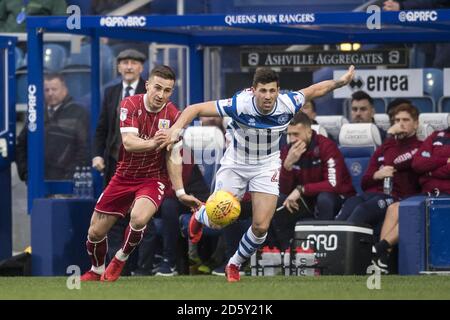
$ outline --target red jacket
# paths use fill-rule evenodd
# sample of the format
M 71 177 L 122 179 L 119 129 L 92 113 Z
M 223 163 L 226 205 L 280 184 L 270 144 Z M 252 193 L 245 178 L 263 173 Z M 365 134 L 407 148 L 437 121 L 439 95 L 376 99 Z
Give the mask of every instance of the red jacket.
M 420 174 L 420 182 L 423 192 L 432 192 L 438 189 L 440 193 L 445 193 L 450 194 L 450 164 L 447 162 L 450 157 L 450 128 L 445 130 L 433 132 L 423 143 L 413 160 L 412 166 L 415 171 Z
M 370 159 L 369 165 L 362 179 L 362 189 L 366 192 L 383 193 L 383 180 L 374 180 L 372 175 L 383 166 L 392 166 L 397 170 L 394 174 L 392 195 L 397 199 L 401 199 L 414 194 L 420 193 L 419 177 L 412 169 L 411 165 L 414 154 L 418 152 L 421 143 L 415 135 L 406 139 L 398 140 L 393 137 L 388 138 L 375 152 Z
M 355 195 L 355 191 L 353 187 L 351 177 L 345 164 L 343 156 L 333 141 L 323 136 L 317 134 L 313 131 L 310 145 L 300 158 L 294 165 L 292 171 L 287 171 L 282 165 L 280 176 L 280 191 L 285 194 L 289 194 L 298 185 L 304 185 L 304 195 L 310 197 L 316 196 L 321 192 L 330 192 L 337 193 L 345 197 L 349 197 Z M 290 146 L 290 144 L 281 149 L 281 159 L 283 164 L 287 156 Z

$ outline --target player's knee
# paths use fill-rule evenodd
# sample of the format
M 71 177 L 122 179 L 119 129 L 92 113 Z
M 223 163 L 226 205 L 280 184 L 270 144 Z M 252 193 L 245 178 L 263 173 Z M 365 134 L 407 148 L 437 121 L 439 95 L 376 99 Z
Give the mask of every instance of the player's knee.
M 143 228 L 147 225 L 148 221 L 149 220 L 145 218 L 140 216 L 132 216 L 130 219 L 130 224 L 133 229 L 138 230 L 142 229 Z
M 253 223 L 252 228 L 252 230 L 255 236 L 260 237 L 264 236 L 267 233 L 268 227 L 269 226 L 261 223 Z
M 88 234 L 89 240 L 94 241 L 99 241 L 103 239 L 103 238 L 107 235 L 94 225 L 91 225 L 88 231 Z

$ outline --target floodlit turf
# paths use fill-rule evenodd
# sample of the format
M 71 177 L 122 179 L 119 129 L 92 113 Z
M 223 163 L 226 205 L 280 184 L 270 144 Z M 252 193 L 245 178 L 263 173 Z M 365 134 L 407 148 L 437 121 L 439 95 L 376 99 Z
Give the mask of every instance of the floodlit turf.
M 161 277 L 124 277 L 113 283 L 81 283 L 81 290 L 69 290 L 66 286 L 67 278 L 59 277 L 0 277 L 0 299 L 162 299 L 166 300 L 179 299 L 219 300 L 228 299 L 267 299 L 271 300 L 306 299 L 450 299 L 450 276 L 381 276 L 381 290 L 369 290 L 366 285 L 367 277 L 363 276 L 331 276 L 309 277 L 243 277 L 240 283 L 227 283 L 223 277 L 211 276 L 178 276 L 169 278 Z

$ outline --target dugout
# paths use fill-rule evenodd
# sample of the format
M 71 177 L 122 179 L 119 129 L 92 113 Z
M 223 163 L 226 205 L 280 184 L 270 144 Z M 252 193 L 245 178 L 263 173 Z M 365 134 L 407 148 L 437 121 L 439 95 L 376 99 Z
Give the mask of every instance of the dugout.
M 60 266 L 74 264 L 67 256 L 75 256 L 77 251 L 65 255 L 63 249 L 59 250 L 60 267 L 54 269 L 44 257 L 51 259 L 48 253 L 53 251 L 49 246 L 56 246 L 53 242 L 56 238 L 51 236 L 56 215 L 68 214 L 64 219 L 69 227 L 75 223 L 86 233 L 90 212 L 80 212 L 75 206 L 92 208 L 93 203 L 81 203 L 75 200 L 66 201 L 59 199 L 43 199 L 53 194 L 71 193 L 72 185 L 71 181 L 45 181 L 43 151 L 44 144 L 43 59 L 43 33 L 67 33 L 90 37 L 91 49 L 91 82 L 92 86 L 90 102 L 91 124 L 91 136 L 93 136 L 99 114 L 101 96 L 100 89 L 100 38 L 123 39 L 134 41 L 184 46 L 186 50 L 186 88 L 187 104 L 203 101 L 205 97 L 205 88 L 209 85 L 210 64 L 212 60 L 205 53 L 207 48 L 217 46 L 256 46 L 279 45 L 359 43 L 363 44 L 394 43 L 450 42 L 450 10 L 427 10 L 416 12 L 377 12 L 375 17 L 373 12 L 307 13 L 266 14 L 192 15 L 177 16 L 173 15 L 161 15 L 117 17 L 85 16 L 77 17 L 27 17 L 28 49 L 28 66 L 32 66 L 28 73 L 28 142 L 28 154 L 33 156 L 33 161 L 28 161 L 28 206 L 32 219 L 33 272 L 37 275 L 63 274 L 65 270 Z M 58 242 L 77 241 L 83 246 L 85 235 L 76 233 L 63 234 Z M 101 185 L 101 180 L 99 176 L 95 181 L 98 190 Z M 381 29 L 374 28 L 377 23 Z

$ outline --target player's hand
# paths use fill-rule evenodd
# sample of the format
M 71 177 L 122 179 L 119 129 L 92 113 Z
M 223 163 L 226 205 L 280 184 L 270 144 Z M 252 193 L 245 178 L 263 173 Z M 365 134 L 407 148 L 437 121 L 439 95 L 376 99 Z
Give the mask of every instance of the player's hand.
M 396 171 L 394 167 L 392 166 L 384 166 L 374 173 L 373 178 L 376 180 L 381 180 L 385 178 L 386 177 L 393 177 L 393 176 Z
M 301 156 L 306 150 L 306 143 L 300 140 L 299 140 L 293 144 L 289 150 L 283 165 L 286 170 L 290 171 L 292 170 L 292 166 L 299 160 Z
M 396 123 L 388 129 L 387 133 L 392 135 L 396 136 L 401 139 L 405 137 L 406 137 L 407 133 L 406 129 L 399 123 Z
M 185 194 L 178 197 L 178 199 L 182 204 L 195 210 L 195 211 L 200 208 L 203 204 L 200 200 L 193 196 L 188 194 Z
M 400 6 L 399 2 L 390 0 L 383 2 L 383 10 L 388 11 L 398 11 L 400 10 Z
M 97 156 L 92 159 L 92 167 L 98 171 L 101 172 L 103 172 L 105 168 L 105 163 L 103 158 L 99 156 Z
M 346 73 L 339 78 L 338 83 L 339 87 L 342 87 L 350 83 L 354 76 L 354 71 L 355 69 L 354 65 L 351 65 L 348 69 Z
M 161 150 L 165 148 L 169 151 L 170 151 L 171 147 L 171 145 L 178 141 L 179 135 L 181 131 L 182 130 L 175 130 L 171 128 L 167 129 L 163 129 L 156 132 L 155 137 L 161 138 L 163 142 L 162 142 L 158 148 L 158 150 Z
M 292 191 L 283 203 L 283 204 L 287 210 L 291 213 L 292 213 L 299 210 L 299 206 L 298 201 L 301 195 L 298 189 L 297 188 Z

